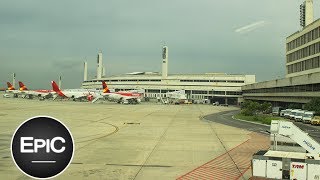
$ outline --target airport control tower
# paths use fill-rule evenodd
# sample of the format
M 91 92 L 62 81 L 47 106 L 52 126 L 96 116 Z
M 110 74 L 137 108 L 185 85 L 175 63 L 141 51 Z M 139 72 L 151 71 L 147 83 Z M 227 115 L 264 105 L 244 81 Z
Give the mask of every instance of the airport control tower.
M 97 59 L 97 66 L 98 64 L 97 69 L 97 79 L 101 79 L 103 75 L 103 73 L 105 73 L 104 71 L 102 58 L 102 54 L 101 50 L 98 54 Z
M 313 0 L 305 0 L 300 6 L 300 25 L 303 27 L 307 26 L 313 22 L 314 21 L 313 4 Z
M 162 57 L 163 61 L 162 62 L 162 79 L 166 79 L 168 74 L 168 48 L 167 46 L 163 46 L 162 51 Z

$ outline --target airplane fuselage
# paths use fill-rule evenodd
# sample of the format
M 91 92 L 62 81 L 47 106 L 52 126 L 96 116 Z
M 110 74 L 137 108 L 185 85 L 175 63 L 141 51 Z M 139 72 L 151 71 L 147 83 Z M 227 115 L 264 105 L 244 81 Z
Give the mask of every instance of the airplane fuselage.
M 110 99 L 114 101 L 121 101 L 133 99 L 140 99 L 141 95 L 137 93 L 125 92 L 117 92 L 113 93 L 102 93 L 103 96 L 107 96 Z

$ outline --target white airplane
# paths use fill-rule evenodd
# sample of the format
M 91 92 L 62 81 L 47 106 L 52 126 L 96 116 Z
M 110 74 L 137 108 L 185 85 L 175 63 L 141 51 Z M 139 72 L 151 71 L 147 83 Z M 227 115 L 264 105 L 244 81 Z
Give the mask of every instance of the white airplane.
M 42 98 L 48 98 L 52 97 L 55 92 L 52 90 L 45 90 L 41 89 L 37 90 L 30 90 L 20 81 L 19 80 L 20 94 L 21 94 L 25 95 L 23 96 L 26 97 L 33 98 L 31 97 L 36 96 Z
M 15 89 L 10 82 L 7 82 L 7 87 L 8 87 L 6 91 L 8 93 L 19 93 L 20 91 Z
M 7 87 L 8 87 L 6 91 L 4 92 L 8 93 L 13 94 L 13 97 L 18 97 L 19 93 L 20 95 L 20 90 L 16 90 L 9 81 L 8 83 L 7 81 Z M 5 95 L 8 97 L 10 97 L 10 95 L 8 94 Z
M 85 99 L 89 101 L 91 101 L 99 95 L 97 92 L 86 90 L 88 89 L 77 89 L 61 90 L 55 82 L 56 81 L 51 81 L 52 87 L 54 92 L 55 91 L 57 94 L 57 96 L 53 98 L 56 99 L 59 95 L 59 97 L 64 98 L 72 99 L 73 101 L 80 100 L 80 101 Z
M 115 102 L 126 104 L 134 104 L 139 103 L 141 102 L 141 98 L 143 97 L 142 93 L 140 93 L 128 91 L 110 92 L 110 91 L 107 86 L 107 85 L 104 81 L 102 82 L 103 90 L 100 94 L 101 95 L 97 97 L 91 102 L 95 102 L 99 99 L 102 98 L 106 98 L 112 101 L 117 101 Z

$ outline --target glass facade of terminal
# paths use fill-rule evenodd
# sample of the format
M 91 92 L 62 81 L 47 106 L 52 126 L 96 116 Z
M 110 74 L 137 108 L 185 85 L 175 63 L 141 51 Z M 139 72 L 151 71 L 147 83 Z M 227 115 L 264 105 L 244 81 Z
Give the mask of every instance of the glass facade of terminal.
M 320 27 L 317 27 L 312 30 L 304 34 L 293 40 L 288 43 L 287 44 L 287 51 L 290 51 L 301 46 L 314 40 L 319 38 L 320 36 Z
M 277 87 L 263 88 L 257 89 L 243 90 L 244 95 L 245 94 L 250 93 L 281 93 L 298 92 L 320 92 L 320 83 L 315 83 L 317 84 L 307 84 L 303 85 L 289 86 Z
M 160 79 L 116 79 L 114 80 L 104 80 L 105 82 L 151 82 L 159 82 L 162 80 Z M 245 83 L 245 81 L 241 80 L 199 80 L 193 79 L 189 79 L 187 80 L 178 80 L 181 82 L 212 82 L 217 82 L 234 83 Z M 84 81 L 84 83 L 93 82 L 102 82 L 103 80 L 91 80 L 87 81 Z

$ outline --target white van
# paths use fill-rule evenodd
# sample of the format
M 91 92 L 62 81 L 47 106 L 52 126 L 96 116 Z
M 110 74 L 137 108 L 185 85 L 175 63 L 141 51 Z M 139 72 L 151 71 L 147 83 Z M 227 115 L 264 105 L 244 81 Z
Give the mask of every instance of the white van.
M 292 110 L 289 116 L 289 119 L 294 120 L 295 120 L 296 113 L 300 111 L 297 109 L 293 109 L 295 110 Z
M 311 121 L 314 115 L 314 112 L 309 111 L 305 111 L 303 116 L 302 121 L 304 123 L 311 123 Z
M 281 110 L 279 115 L 281 116 L 279 117 L 284 117 L 286 110 Z
M 296 112 L 294 118 L 295 121 L 302 122 L 303 114 L 304 116 L 305 111 L 301 110 L 300 110 Z
M 289 119 L 290 117 L 290 116 L 292 109 L 286 109 L 284 115 L 284 117 Z

